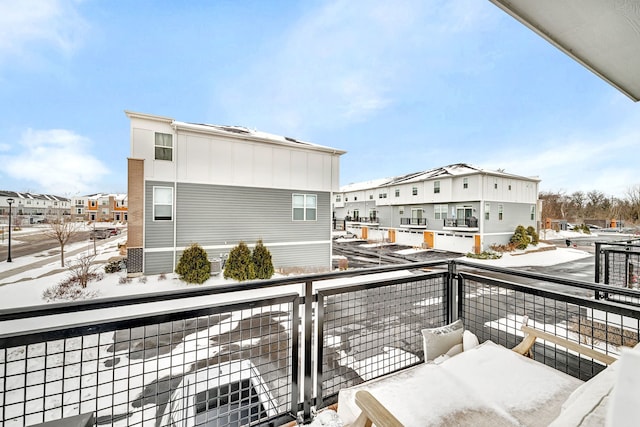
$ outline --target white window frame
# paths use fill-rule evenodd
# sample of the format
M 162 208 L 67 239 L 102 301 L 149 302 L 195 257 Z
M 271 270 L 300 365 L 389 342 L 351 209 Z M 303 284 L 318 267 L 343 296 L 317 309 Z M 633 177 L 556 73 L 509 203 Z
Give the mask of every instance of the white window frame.
M 341 202 L 341 195 L 339 194 L 337 195 L 336 196 L 336 202 Z
M 400 197 L 400 189 L 395 189 L 395 197 Z
M 536 207 L 535 205 L 531 205 L 530 208 L 530 217 L 532 221 L 535 221 L 535 211 Z
M 490 204 L 489 202 L 485 202 L 485 207 L 484 212 L 485 218 L 483 219 L 487 220 L 490 220 Z
M 292 221 L 317 221 L 318 201 L 317 194 L 312 194 L 292 193 Z M 302 218 L 296 218 L 296 210 L 302 210 Z M 302 205 L 297 205 L 296 201 L 300 202 L 300 198 L 302 202 Z M 311 212 L 313 212 L 313 218 L 311 218 Z
M 466 177 L 464 178 L 463 179 L 463 189 L 468 189 L 468 187 L 469 181 L 467 177 Z
M 434 181 L 434 194 L 436 194 L 440 193 L 440 181 Z
M 162 222 L 167 221 L 173 221 L 174 215 L 174 188 L 166 186 L 153 186 L 153 222 L 160 221 Z M 167 219 L 165 215 L 161 216 L 157 216 L 156 211 L 157 206 L 170 206 L 170 217 Z M 169 200 L 171 204 L 165 203 L 156 203 L 156 199 L 159 198 L 157 192 L 164 190 L 170 190 L 170 199 L 164 196 L 162 201 Z
M 501 221 L 503 220 L 503 214 L 504 206 L 503 204 L 499 204 L 498 207 L 498 220 Z
M 173 135 L 165 133 L 158 132 L 154 132 L 154 159 L 162 161 L 173 161 Z M 169 153 L 169 158 L 159 158 L 159 149 L 163 153 Z M 169 141 L 168 141 L 170 145 L 165 145 L 166 141 L 161 141 L 166 136 L 170 136 Z M 162 136 L 160 143 L 158 142 L 159 136 Z M 165 155 L 160 157 L 167 157 Z
M 448 210 L 448 205 L 446 204 L 436 204 L 438 205 L 434 205 L 434 219 L 439 220 L 445 219 L 447 218 Z
M 418 194 L 418 187 L 414 186 L 413 188 L 412 186 L 412 194 L 413 196 L 417 196 Z

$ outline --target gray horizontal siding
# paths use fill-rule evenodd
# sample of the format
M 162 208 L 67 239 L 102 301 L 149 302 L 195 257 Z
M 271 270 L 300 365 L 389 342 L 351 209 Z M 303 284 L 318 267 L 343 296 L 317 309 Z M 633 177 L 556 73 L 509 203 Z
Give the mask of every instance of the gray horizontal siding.
M 330 240 L 331 227 L 330 194 L 325 192 L 313 193 L 317 195 L 317 221 L 292 221 L 292 193 L 310 193 L 291 190 L 178 183 L 176 216 L 177 222 L 177 247 L 186 246 L 192 243 L 198 243 L 202 246 L 235 244 L 240 241 L 253 243 L 261 238 L 265 244 L 272 242 L 293 242 Z
M 153 221 L 153 186 L 174 187 L 174 184 L 170 182 L 148 181 L 145 184 L 145 210 L 144 214 L 145 228 L 144 236 L 145 240 L 144 248 L 152 248 L 173 247 L 173 231 L 174 225 L 173 221 Z
M 169 273 L 173 272 L 173 251 L 168 251 L 166 252 L 161 252 L 145 253 L 144 260 L 145 267 L 144 268 L 144 274 L 154 274 Z
M 301 245 L 291 246 L 280 246 L 268 248 L 272 256 L 272 261 L 275 269 L 297 268 L 329 269 L 331 264 L 330 247 L 330 243 L 326 244 Z M 173 270 L 173 251 L 167 251 L 165 252 L 149 252 L 145 254 L 145 274 L 152 274 L 171 273 Z M 211 250 L 207 251 L 210 258 L 217 258 L 221 251 Z M 176 255 L 176 266 L 182 253 L 182 252 L 178 251 Z

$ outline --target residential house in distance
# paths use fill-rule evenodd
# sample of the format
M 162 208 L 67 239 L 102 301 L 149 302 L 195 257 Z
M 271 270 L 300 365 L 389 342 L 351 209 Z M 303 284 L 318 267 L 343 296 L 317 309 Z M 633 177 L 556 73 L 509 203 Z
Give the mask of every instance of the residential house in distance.
M 105 194 L 99 193 L 95 194 L 75 197 L 73 200 L 74 206 L 74 217 L 89 221 L 106 222 L 126 222 L 128 218 L 127 194 Z
M 12 210 L 14 224 L 22 225 L 38 223 L 42 223 L 60 216 L 66 216 L 70 214 L 70 207 L 71 203 L 70 199 L 59 196 L 47 194 L 37 194 L 25 192 L 5 191 L 0 191 L 0 215 L 8 215 L 9 206 L 7 201 L 8 197 L 13 199 Z
M 331 200 L 333 192 L 339 190 L 339 158 L 345 151 L 235 126 L 222 126 L 181 122 L 171 118 L 127 111 L 131 126 L 131 156 L 128 160 L 128 274 L 155 274 L 173 272 L 183 249 L 194 243 L 201 245 L 213 259 L 228 252 L 242 240 L 251 247 L 260 238 L 272 254 L 274 267 L 278 269 L 328 270 L 331 266 Z
M 345 219 L 346 227 L 363 238 L 376 239 L 387 239 L 393 242 L 463 253 L 486 250 L 493 244 L 507 243 L 518 225 L 537 227 L 539 218 L 538 197 L 538 179 L 482 169 L 462 163 L 396 177 L 343 186 L 334 197 L 333 206 L 335 219 Z

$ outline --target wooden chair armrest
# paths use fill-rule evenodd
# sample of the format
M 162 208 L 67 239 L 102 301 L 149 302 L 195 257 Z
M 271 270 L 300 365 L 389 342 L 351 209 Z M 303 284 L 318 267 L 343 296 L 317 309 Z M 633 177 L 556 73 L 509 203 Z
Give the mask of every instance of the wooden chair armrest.
M 355 397 L 355 402 L 362 411 L 360 415 L 352 425 L 351 427 L 371 427 L 373 422 L 378 427 L 404 427 L 402 423 L 368 391 L 361 390 L 356 392 Z
M 522 325 L 521 329 L 526 335 L 522 342 L 512 349 L 522 355 L 528 355 L 537 337 L 538 338 L 556 344 L 578 353 L 599 361 L 607 365 L 611 364 L 617 360 L 615 357 L 582 345 L 576 342 L 548 333 L 548 332 L 533 328 L 526 325 Z

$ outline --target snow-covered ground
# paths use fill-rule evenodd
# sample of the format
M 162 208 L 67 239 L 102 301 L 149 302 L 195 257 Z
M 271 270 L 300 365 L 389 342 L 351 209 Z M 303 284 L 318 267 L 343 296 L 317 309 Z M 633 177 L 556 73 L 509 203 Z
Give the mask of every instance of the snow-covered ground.
M 54 286 L 63 280 L 68 274 L 66 270 L 60 267 L 59 254 L 51 254 L 47 252 L 21 257 L 14 257 L 12 263 L 0 262 L 0 309 L 44 304 L 43 293 L 47 288 Z M 157 292 L 236 283 L 232 280 L 223 279 L 222 274 L 213 276 L 202 285 L 188 284 L 179 280 L 175 274 L 159 275 L 148 275 L 144 279 L 136 278 L 122 284 L 122 279 L 127 275 L 123 272 L 108 274 L 104 274 L 102 280 L 89 283 L 87 290 L 97 298 L 141 294 L 149 292 Z M 481 264 L 504 267 L 539 266 L 553 265 L 572 261 L 591 256 L 588 252 L 572 248 L 558 247 L 554 250 L 535 251 L 550 245 L 541 243 L 536 247 L 531 247 L 526 251 L 517 251 L 511 254 L 505 254 L 498 260 L 480 260 L 464 257 L 460 259 Z M 96 242 L 96 262 L 106 263 L 108 259 L 119 255 L 118 244 L 126 243 L 126 233 Z M 67 264 L 80 257 L 93 253 L 93 241 L 70 244 L 65 249 Z M 556 232 L 549 230 L 545 233 L 541 233 L 541 239 L 560 239 L 584 237 L 582 233 L 570 232 Z M 12 245 L 20 245 L 20 235 L 42 231 L 37 227 L 12 234 Z M 401 254 L 411 254 L 426 251 L 419 248 L 411 248 L 397 251 Z M 333 286 L 345 281 L 341 279 L 328 282 L 327 285 Z M 376 247 L 377 244 L 365 244 L 364 247 Z M 15 270 L 15 274 L 6 274 L 11 270 Z M 99 271 L 104 271 L 100 265 Z

